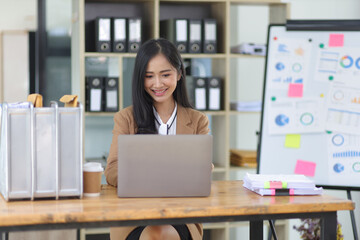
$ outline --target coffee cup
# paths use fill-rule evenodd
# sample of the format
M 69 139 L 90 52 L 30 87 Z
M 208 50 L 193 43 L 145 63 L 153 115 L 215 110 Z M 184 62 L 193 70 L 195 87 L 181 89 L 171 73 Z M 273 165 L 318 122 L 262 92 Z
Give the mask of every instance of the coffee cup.
M 95 197 L 100 195 L 101 185 L 101 180 L 103 169 L 100 163 L 92 162 L 88 162 L 83 165 L 83 192 L 85 197 Z

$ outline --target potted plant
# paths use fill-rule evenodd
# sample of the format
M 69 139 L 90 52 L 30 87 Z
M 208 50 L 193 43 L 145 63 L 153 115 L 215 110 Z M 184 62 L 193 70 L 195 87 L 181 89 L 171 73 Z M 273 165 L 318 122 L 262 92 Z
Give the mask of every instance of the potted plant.
M 301 225 L 297 227 L 298 226 L 293 226 L 294 229 L 298 231 L 301 235 L 301 239 L 308 240 L 320 240 L 320 235 L 321 231 L 320 226 L 320 219 L 313 219 L 309 218 L 307 219 L 301 219 Z M 339 222 L 337 225 L 337 240 L 344 240 L 344 238 L 342 234 L 341 224 Z

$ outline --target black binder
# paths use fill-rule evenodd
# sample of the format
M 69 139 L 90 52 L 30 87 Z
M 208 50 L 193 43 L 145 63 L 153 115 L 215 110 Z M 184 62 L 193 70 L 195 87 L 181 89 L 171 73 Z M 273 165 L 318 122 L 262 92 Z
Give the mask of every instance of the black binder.
M 202 25 L 202 21 L 201 20 L 197 20 L 189 19 L 188 22 L 188 32 L 189 48 L 189 52 L 192 53 L 200 53 L 202 52 L 201 45 Z
M 127 50 L 127 19 L 125 18 L 113 18 L 112 21 L 112 32 L 113 46 L 112 48 L 113 52 L 126 52 Z
M 187 31 L 188 25 L 188 20 L 186 19 L 169 19 L 167 20 L 162 20 L 160 23 L 160 36 L 167 39 L 173 43 L 174 43 L 180 53 L 184 53 L 188 52 L 188 29 Z
M 118 98 L 119 100 L 118 82 L 118 78 L 116 77 L 108 77 L 103 80 L 105 80 L 104 87 L 104 111 L 109 112 L 114 112 L 118 111 L 119 107 Z
M 216 53 L 217 51 L 217 30 L 216 19 L 204 19 L 203 22 L 203 33 L 202 37 L 203 41 L 203 52 L 206 53 Z
M 101 77 L 86 77 L 86 111 L 91 112 L 98 112 L 102 111 L 102 100 L 103 78 Z
M 96 47 L 96 51 L 99 52 L 111 52 L 111 19 L 109 18 L 100 18 L 102 17 L 95 19 L 95 23 Z
M 198 77 L 194 77 L 194 93 L 195 105 L 195 109 L 200 110 L 206 110 L 207 108 L 207 82 L 206 78 Z
M 141 18 L 129 18 L 128 21 L 128 27 L 127 25 L 128 33 L 128 52 L 136 52 L 139 50 L 142 40 L 142 22 Z
M 217 111 L 221 110 L 222 108 L 222 81 L 220 78 L 214 77 L 210 77 L 206 80 L 208 81 L 207 84 L 208 89 L 207 93 L 208 99 L 207 104 L 208 102 L 207 108 L 208 110 Z

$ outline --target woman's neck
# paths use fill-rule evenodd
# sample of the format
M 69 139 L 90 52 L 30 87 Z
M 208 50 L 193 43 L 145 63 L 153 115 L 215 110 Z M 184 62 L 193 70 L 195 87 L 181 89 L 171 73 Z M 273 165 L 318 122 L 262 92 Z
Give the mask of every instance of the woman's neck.
M 173 99 L 170 101 L 169 101 L 162 103 L 154 103 L 154 106 L 161 119 L 163 123 L 166 123 L 170 118 L 175 108 L 175 100 Z

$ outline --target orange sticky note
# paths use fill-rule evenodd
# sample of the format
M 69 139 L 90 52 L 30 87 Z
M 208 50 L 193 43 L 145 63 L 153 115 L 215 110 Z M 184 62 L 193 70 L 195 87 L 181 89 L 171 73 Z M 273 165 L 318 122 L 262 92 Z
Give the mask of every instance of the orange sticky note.
M 303 84 L 294 83 L 290 83 L 289 86 L 288 93 L 288 97 L 303 97 Z
M 344 34 L 330 34 L 329 37 L 329 47 L 343 47 L 344 43 Z
M 294 173 L 297 174 L 304 174 L 302 175 L 313 177 L 315 175 L 316 163 L 308 161 L 301 160 L 297 160 Z

